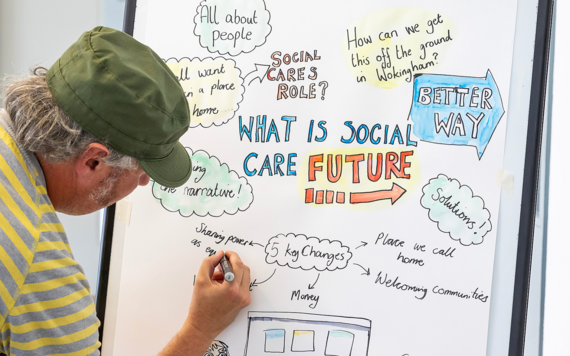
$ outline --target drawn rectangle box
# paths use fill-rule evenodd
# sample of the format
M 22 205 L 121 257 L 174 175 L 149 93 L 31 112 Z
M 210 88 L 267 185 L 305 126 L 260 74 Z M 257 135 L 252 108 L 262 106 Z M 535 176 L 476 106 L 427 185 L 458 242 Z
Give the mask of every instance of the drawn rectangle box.
M 324 191 L 322 190 L 318 190 L 317 192 L 316 190 L 316 194 L 315 203 L 318 204 L 322 204 L 324 200 Z
M 264 351 L 267 353 L 284 353 L 285 349 L 285 329 L 269 329 L 265 331 L 265 338 Z
M 312 203 L 314 200 L 314 188 L 309 188 L 305 190 L 305 203 Z
M 311 352 L 315 350 L 314 342 L 315 332 L 311 330 L 295 330 L 293 333 L 293 337 L 291 351 L 296 352 Z
M 326 192 L 321 190 L 316 191 L 316 194 L 314 188 L 306 188 L 305 191 L 305 203 L 308 204 L 312 203 L 321 204 L 324 202 L 327 204 L 331 204 L 335 202 L 335 192 L 328 190 Z M 345 203 L 345 192 L 336 192 L 336 203 L 341 204 Z
M 332 330 L 328 332 L 328 334 L 325 352 L 325 356 L 350 356 L 351 354 L 354 341 L 354 334 L 346 331 Z
M 304 355 L 335 356 L 367 356 L 371 331 L 371 321 L 363 318 L 302 313 L 280 312 L 249 312 L 248 316 L 249 320 L 245 356 L 260 356 L 272 354 L 277 352 L 281 355 L 296 356 Z M 267 351 L 266 334 L 270 330 L 280 330 L 281 339 L 284 343 L 279 342 L 274 345 L 276 351 Z
M 334 191 L 327 190 L 326 193 L 326 203 L 329 204 L 333 203 L 334 199 Z

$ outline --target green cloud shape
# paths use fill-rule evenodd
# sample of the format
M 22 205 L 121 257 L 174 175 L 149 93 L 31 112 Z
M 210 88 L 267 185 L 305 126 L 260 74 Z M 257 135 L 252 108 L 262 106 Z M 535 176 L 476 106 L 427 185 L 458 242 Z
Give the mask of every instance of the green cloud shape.
M 181 216 L 188 217 L 194 214 L 202 217 L 207 215 L 218 217 L 224 214 L 234 215 L 239 211 L 246 211 L 254 200 L 253 189 L 245 177 L 241 177 L 234 171 L 229 169 L 227 164 L 222 164 L 217 157 L 209 155 L 206 151 L 200 150 L 194 153 L 190 148 L 186 148 L 192 160 L 192 174 L 188 182 L 177 188 L 166 188 L 153 181 L 152 192 L 157 201 L 169 212 L 178 212 Z
M 492 229 L 489 210 L 485 208 L 485 204 L 482 198 L 474 195 L 470 187 L 463 185 L 456 179 L 449 178 L 443 174 L 439 174 L 437 178 L 433 178 L 429 182 L 423 189 L 423 195 L 421 199 L 421 205 L 425 208 L 429 210 L 429 217 L 432 221 L 437 222 L 439 230 L 445 233 L 449 233 L 451 238 L 458 241 L 465 246 L 481 244 L 484 240 L 484 236 Z

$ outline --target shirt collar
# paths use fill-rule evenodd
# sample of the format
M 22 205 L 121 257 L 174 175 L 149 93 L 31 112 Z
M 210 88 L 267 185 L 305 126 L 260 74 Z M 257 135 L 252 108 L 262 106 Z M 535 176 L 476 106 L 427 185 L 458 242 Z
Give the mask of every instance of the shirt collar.
M 15 135 L 13 125 L 13 123 L 5 109 L 0 109 L 0 124 L 12 138 L 16 144 L 26 163 L 28 169 L 36 178 L 35 184 L 38 185 L 46 186 L 46 182 L 44 173 L 40 163 L 36 156 L 31 152 L 22 149 L 14 139 Z

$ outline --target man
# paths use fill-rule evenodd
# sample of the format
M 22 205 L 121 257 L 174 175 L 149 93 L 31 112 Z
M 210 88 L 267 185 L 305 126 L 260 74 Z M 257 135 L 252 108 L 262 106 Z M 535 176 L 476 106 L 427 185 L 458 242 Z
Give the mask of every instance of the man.
M 153 51 L 122 32 L 98 26 L 81 36 L 49 70 L 37 68 L 31 77 L 11 82 L 5 88 L 5 109 L 0 112 L 0 311 L 1 338 L 0 355 L 99 355 L 98 322 L 87 282 L 80 266 L 74 261 L 63 229 L 55 211 L 76 215 L 90 213 L 116 202 L 152 179 L 166 187 L 180 186 L 188 180 L 191 172 L 190 158 L 178 139 L 188 128 L 190 114 L 185 96 L 174 75 Z M 223 253 L 204 259 L 197 277 L 186 322 L 159 355 L 203 355 L 220 332 L 231 323 L 239 311 L 250 303 L 249 287 L 250 273 L 236 253 L 225 251 L 235 272 L 235 282 L 227 283 L 216 269 Z

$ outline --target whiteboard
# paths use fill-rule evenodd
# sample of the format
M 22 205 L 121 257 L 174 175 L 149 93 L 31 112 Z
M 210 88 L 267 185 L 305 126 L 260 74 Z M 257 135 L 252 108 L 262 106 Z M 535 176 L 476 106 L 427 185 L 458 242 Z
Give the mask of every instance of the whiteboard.
M 142 354 L 156 353 L 180 327 L 191 295 L 191 284 L 179 285 L 179 277 L 191 281 L 202 258 L 223 243 L 241 254 L 259 284 L 252 286 L 252 303 L 218 339 L 229 345 L 230 353 L 258 354 L 270 339 L 263 330 L 283 330 L 275 335 L 289 355 L 312 335 L 312 353 L 343 354 L 347 345 L 328 342 L 330 334 L 343 329 L 338 340 L 351 340 L 352 355 L 379 354 L 483 354 L 506 350 L 509 318 L 505 312 L 492 312 L 498 305 L 512 302 L 512 276 L 498 283 L 513 272 L 515 253 L 502 250 L 513 242 L 501 239 L 502 231 L 516 231 L 520 198 L 526 115 L 524 105 L 529 78 L 510 78 L 517 66 L 531 71 L 532 48 L 528 35 L 518 51 L 527 56 L 513 56 L 517 1 L 471 8 L 439 2 L 404 2 L 395 10 L 389 3 L 365 1 L 326 8 L 326 16 L 313 16 L 323 10 L 316 4 L 303 4 L 305 16 L 291 7 L 258 2 L 258 20 L 268 26 L 253 34 L 255 47 L 247 39 L 239 50 L 225 43 L 215 48 L 212 28 L 195 24 L 201 20 L 216 22 L 207 3 L 170 4 L 138 1 L 134 37 L 151 46 L 182 79 L 196 76 L 198 70 L 213 76 L 234 70 L 236 95 L 218 110 L 230 113 L 216 116 L 195 106 L 216 97 L 193 91 L 200 84 L 189 79 L 190 106 L 198 118 L 182 140 L 200 167 L 226 167 L 224 182 L 251 191 L 250 197 L 234 205 L 180 200 L 174 192 L 152 185 L 138 190 L 117 206 L 103 347 L 103 355 L 136 350 Z M 455 229 L 451 218 L 467 219 L 442 193 L 445 189 L 473 200 L 472 206 L 463 206 L 470 214 L 479 213 L 479 229 Z M 401 164 L 384 165 L 384 179 L 379 181 L 364 163 L 357 174 L 359 155 L 375 157 L 372 167 L 399 158 Z M 473 33 L 464 19 L 466 15 L 500 19 L 500 29 L 489 25 Z M 467 105 L 486 110 L 488 131 L 476 138 L 474 122 L 482 111 L 469 111 Z M 341 156 L 345 178 L 332 183 L 338 170 L 327 170 L 326 158 Z M 464 116 L 451 127 L 433 119 L 436 113 L 451 118 L 459 112 Z M 147 338 L 148 328 L 135 328 L 151 321 L 165 327 Z M 181 188 L 186 196 L 205 194 L 201 185 Z M 443 87 L 467 89 L 468 104 L 461 106 L 462 91 L 444 91 Z M 422 31 L 427 31 L 422 40 L 412 40 L 415 22 Z M 266 116 L 264 137 L 255 134 L 256 124 Z M 406 55 L 419 62 L 409 72 L 405 70 Z M 532 18 L 532 6 L 522 3 L 518 11 Z M 435 104 L 437 92 L 456 104 Z M 367 43 L 367 33 L 385 33 L 372 43 Z M 500 168 L 504 173 L 503 192 L 496 182 Z M 166 304 L 164 290 L 178 290 Z M 298 17 L 303 26 L 290 26 L 292 17 Z M 373 26 L 378 23 L 390 24 L 387 32 Z M 159 245 L 153 243 L 158 235 L 169 235 Z M 496 35 L 491 43 L 479 39 Z M 335 327 L 316 330 L 324 323 Z M 293 256 L 284 246 L 293 244 Z M 445 214 L 436 202 L 454 215 Z M 295 69 L 280 75 L 279 69 Z M 255 335 L 243 331 L 260 329 Z M 476 60 L 466 53 L 479 53 Z M 294 334 L 301 329 L 312 334 Z M 359 43 L 357 32 L 365 33 Z M 377 60 L 369 65 L 363 58 Z

